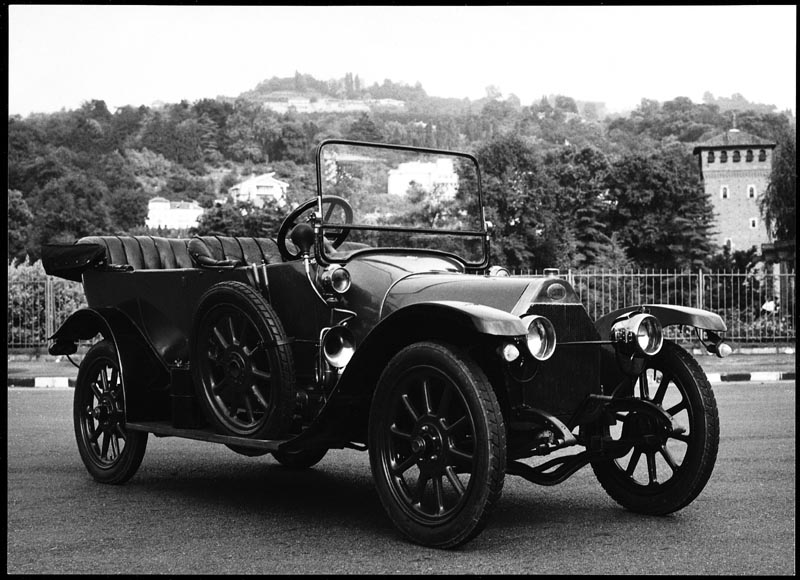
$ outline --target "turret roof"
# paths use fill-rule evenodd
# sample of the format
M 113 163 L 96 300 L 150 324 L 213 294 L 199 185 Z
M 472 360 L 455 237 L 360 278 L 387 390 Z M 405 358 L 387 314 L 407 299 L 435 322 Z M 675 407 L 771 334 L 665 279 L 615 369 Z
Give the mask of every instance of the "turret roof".
M 716 136 L 699 144 L 693 149 L 693 153 L 695 154 L 704 149 L 757 146 L 763 148 L 774 148 L 776 143 L 736 129 L 732 129 L 722 134 Z

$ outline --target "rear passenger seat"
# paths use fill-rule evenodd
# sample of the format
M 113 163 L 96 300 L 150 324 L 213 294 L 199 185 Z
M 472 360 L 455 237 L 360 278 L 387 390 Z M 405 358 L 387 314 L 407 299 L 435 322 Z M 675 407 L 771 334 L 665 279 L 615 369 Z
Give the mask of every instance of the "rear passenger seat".
M 76 244 L 96 244 L 105 248 L 107 263 L 113 266 L 131 266 L 134 270 L 147 269 L 168 269 L 202 267 L 231 267 L 235 265 L 264 262 L 268 264 L 282 261 L 276 242 L 267 238 L 208 236 L 185 239 L 166 238 L 150 236 L 90 236 L 79 239 Z
M 188 241 L 188 252 L 195 264 L 201 267 L 230 267 L 247 264 L 278 263 L 283 261 L 276 242 L 268 238 L 244 237 L 203 236 L 195 237 Z

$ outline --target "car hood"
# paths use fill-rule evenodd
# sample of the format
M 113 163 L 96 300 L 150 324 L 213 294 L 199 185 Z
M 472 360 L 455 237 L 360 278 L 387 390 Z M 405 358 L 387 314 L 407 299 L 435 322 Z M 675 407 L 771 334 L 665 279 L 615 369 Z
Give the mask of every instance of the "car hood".
M 555 277 L 505 277 L 477 275 L 461 272 L 457 264 L 450 260 L 428 255 L 414 256 L 396 256 L 372 255 L 350 261 L 346 266 L 352 275 L 353 286 L 344 297 L 343 307 L 358 312 L 358 318 L 350 325 L 357 335 L 366 334 L 370 328 L 394 312 L 408 306 L 424 302 L 448 301 L 483 305 L 519 316 L 525 315 L 532 303 L 580 304 L 577 295 L 565 280 Z
M 439 301 L 458 301 L 492 307 L 519 316 L 525 315 L 531 303 L 550 302 L 579 302 L 565 281 L 555 278 L 533 277 L 506 277 L 484 276 L 459 273 L 427 273 L 421 272 L 399 279 L 387 293 L 380 314 L 382 318 L 403 307 L 420 302 Z M 558 293 L 552 290 L 548 291 L 552 287 L 559 287 Z M 561 299 L 555 300 L 555 295 Z

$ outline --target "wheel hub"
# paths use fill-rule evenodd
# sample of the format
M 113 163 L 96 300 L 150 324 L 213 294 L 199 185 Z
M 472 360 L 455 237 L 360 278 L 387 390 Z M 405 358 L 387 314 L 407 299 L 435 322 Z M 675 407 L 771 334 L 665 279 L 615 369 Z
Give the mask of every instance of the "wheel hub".
M 113 395 L 106 395 L 99 401 L 98 405 L 93 408 L 91 412 L 92 417 L 97 421 L 100 426 L 105 427 L 115 424 L 118 419 L 118 414 L 116 402 L 114 399 Z
M 236 386 L 241 387 L 247 385 L 249 373 L 249 365 L 246 358 L 243 353 L 238 351 L 238 349 L 230 349 L 226 354 L 224 368 L 228 376 Z
M 442 428 L 432 421 L 422 420 L 415 429 L 411 443 L 412 451 L 418 455 L 418 464 L 420 468 L 428 471 L 435 470 L 444 467 L 445 461 L 446 442 L 447 440 Z
M 630 440 L 638 445 L 653 449 L 657 449 L 665 443 L 669 436 L 670 430 L 663 425 L 655 418 L 642 413 L 629 413 L 625 418 L 623 423 L 622 438 Z

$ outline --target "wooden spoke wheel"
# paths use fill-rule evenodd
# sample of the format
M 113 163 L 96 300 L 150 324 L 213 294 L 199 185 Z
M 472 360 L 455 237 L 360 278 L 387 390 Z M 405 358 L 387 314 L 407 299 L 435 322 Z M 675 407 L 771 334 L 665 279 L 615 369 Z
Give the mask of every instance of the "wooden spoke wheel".
M 369 449 L 372 472 L 381 502 L 395 525 L 414 542 L 435 547 L 453 547 L 467 542 L 482 530 L 494 505 L 501 494 L 505 472 L 505 428 L 500 408 L 488 379 L 478 365 L 463 353 L 447 345 L 424 341 L 405 348 L 393 358 L 381 377 L 373 399 L 369 425 Z
M 599 481 L 610 497 L 626 508 L 636 512 L 655 515 L 663 515 L 679 510 L 697 497 L 708 481 L 714 468 L 719 442 L 719 418 L 714 394 L 703 370 L 690 354 L 674 343 L 665 340 L 661 352 L 646 362 L 643 372 L 619 396 L 643 399 L 659 406 L 672 418 L 673 429 L 667 431 L 658 428 L 652 418 L 640 413 L 632 412 L 615 414 L 616 424 L 606 427 L 606 435 L 631 442 L 628 452 L 619 458 L 594 461 L 591 466 Z
M 94 479 L 103 483 L 120 484 L 130 479 L 137 471 L 141 463 L 146 449 L 147 433 L 128 431 L 125 426 L 125 396 L 116 349 L 111 341 L 104 340 L 90 347 L 80 366 L 75 388 L 73 408 L 74 427 L 79 453 L 87 469 Z
M 264 298 L 250 286 L 239 282 L 222 282 L 210 288 L 201 299 L 195 316 L 196 326 L 192 336 L 192 369 L 197 395 L 209 421 L 225 434 L 265 439 L 279 437 L 288 429 L 295 403 L 293 366 L 291 354 L 282 326 L 273 310 Z

